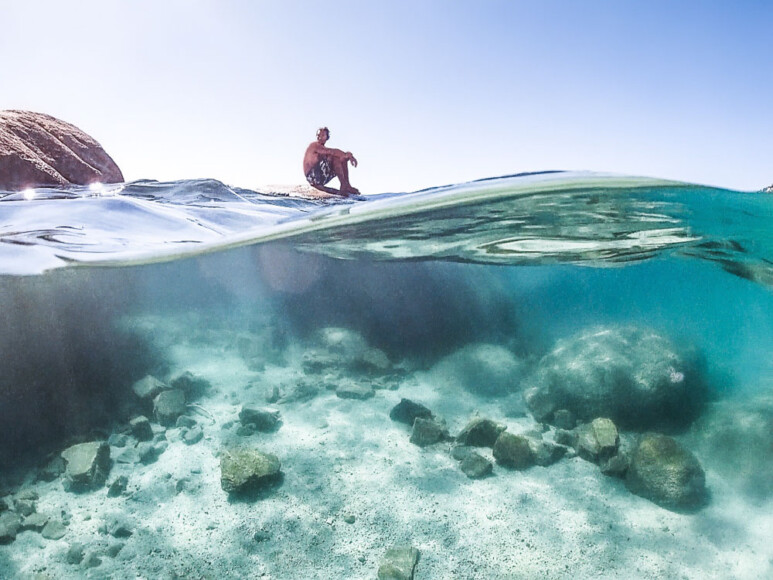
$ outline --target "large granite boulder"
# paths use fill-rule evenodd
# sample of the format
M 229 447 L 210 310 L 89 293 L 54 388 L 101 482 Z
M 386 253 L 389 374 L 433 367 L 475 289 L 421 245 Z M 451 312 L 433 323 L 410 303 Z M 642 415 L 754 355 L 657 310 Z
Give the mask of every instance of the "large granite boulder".
M 705 483 L 705 474 L 696 457 L 671 437 L 659 434 L 645 434 L 639 441 L 630 458 L 630 462 L 625 480 L 626 487 L 632 492 L 668 509 L 679 511 L 693 511 L 705 505 L 708 495 Z
M 552 421 L 556 412 L 568 410 L 579 420 L 588 422 L 598 417 L 608 417 L 620 426 L 647 429 L 663 425 L 685 425 L 695 418 L 705 399 L 705 383 L 697 357 L 678 351 L 668 339 L 650 330 L 632 327 L 618 328 L 596 328 L 568 339 L 559 341 L 554 349 L 541 360 L 524 393 L 524 399 L 537 421 Z
M 123 175 L 114 161 L 95 140 L 75 126 L 45 114 L 26 111 L 8 110 L 0 112 L 0 190 L 17 191 L 42 186 L 88 185 L 95 182 L 108 183 L 124 182 Z

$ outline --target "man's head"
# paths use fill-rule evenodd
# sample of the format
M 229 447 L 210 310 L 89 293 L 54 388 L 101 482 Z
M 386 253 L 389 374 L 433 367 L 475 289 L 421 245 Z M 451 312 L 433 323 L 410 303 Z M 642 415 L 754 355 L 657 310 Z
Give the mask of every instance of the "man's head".
M 316 136 L 318 141 L 323 143 L 327 141 L 328 140 L 330 136 L 330 132 L 328 128 L 326 127 L 322 127 L 317 130 Z

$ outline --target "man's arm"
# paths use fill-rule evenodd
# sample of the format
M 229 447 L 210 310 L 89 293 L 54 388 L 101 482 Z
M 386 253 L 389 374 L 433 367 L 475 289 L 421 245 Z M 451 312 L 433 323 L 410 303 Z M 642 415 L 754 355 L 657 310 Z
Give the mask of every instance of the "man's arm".
M 338 158 L 344 161 L 351 161 L 356 168 L 357 162 L 353 155 L 349 152 L 345 152 L 339 149 L 326 147 L 320 144 L 316 144 L 315 151 L 319 156 L 328 157 L 333 157 Z

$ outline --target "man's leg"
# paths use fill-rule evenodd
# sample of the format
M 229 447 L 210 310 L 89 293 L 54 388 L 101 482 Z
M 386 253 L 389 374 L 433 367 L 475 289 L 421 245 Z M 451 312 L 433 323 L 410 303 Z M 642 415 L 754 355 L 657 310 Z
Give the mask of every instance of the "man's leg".
M 348 161 L 335 158 L 332 163 L 333 169 L 341 184 L 341 194 L 354 194 L 359 195 L 360 191 L 350 185 L 348 174 Z

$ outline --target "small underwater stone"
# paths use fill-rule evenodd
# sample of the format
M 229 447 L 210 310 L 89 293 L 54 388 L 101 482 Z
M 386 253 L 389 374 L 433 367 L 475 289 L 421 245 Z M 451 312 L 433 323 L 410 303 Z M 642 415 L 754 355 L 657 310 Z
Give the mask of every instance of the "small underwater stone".
M 23 519 L 21 526 L 21 530 L 29 530 L 40 531 L 46 525 L 50 518 L 48 515 L 40 513 L 33 513 Z
M 243 426 L 252 425 L 255 430 L 266 432 L 274 431 L 278 428 L 280 419 L 280 412 L 277 410 L 257 407 L 252 405 L 244 405 L 239 413 L 239 419 Z
M 224 491 L 231 494 L 247 493 L 262 488 L 280 477 L 281 463 L 277 456 L 254 449 L 248 448 L 234 448 L 225 451 L 220 460 L 221 474 L 221 486 Z
M 106 552 L 109 557 L 114 558 L 118 555 L 125 546 L 125 542 L 116 542 L 109 544 Z
M 117 538 L 129 538 L 133 533 L 134 523 L 129 518 L 122 514 L 112 514 L 106 518 L 103 528 L 104 531 L 111 536 Z
M 19 515 L 24 516 L 28 516 L 32 514 L 36 511 L 36 505 L 35 501 L 28 499 L 14 499 L 14 509 Z
M 121 495 L 126 491 L 128 484 L 128 479 L 126 475 L 121 475 L 114 480 L 110 485 L 107 494 L 108 497 L 117 497 Z
M 574 449 L 577 447 L 578 439 L 578 433 L 574 430 L 569 430 L 557 429 L 554 434 L 554 441 L 558 444 L 566 446 Z
M 567 452 L 567 448 L 563 446 L 547 441 L 529 438 L 528 440 L 535 464 L 544 467 L 549 466 L 555 463 L 565 456 Z
M 197 423 L 195 419 L 187 415 L 182 415 L 178 417 L 175 424 L 176 428 L 192 428 L 197 426 Z
M 201 427 L 197 426 L 193 428 L 186 430 L 182 438 L 183 442 L 187 445 L 192 445 L 198 443 L 203 437 L 203 432 Z
M 133 436 L 139 441 L 147 441 L 152 440 L 154 435 L 150 422 L 146 416 L 137 416 L 130 420 L 129 424 Z
M 64 486 L 69 491 L 82 491 L 102 486 L 106 479 L 111 466 L 110 455 L 110 447 L 105 441 L 96 441 L 73 445 L 60 454 L 66 462 Z
M 166 384 L 151 375 L 148 375 L 133 384 L 132 389 L 137 396 L 141 399 L 153 399 L 162 391 L 168 388 Z
M 399 403 L 394 406 L 390 411 L 389 416 L 391 420 L 412 426 L 416 418 L 420 417 L 426 419 L 432 419 L 433 413 L 425 406 L 406 398 L 402 398 Z
M 129 438 L 126 434 L 122 433 L 114 433 L 109 436 L 107 441 L 109 445 L 115 447 L 122 448 L 126 446 L 129 440 Z
M 170 386 L 174 389 L 183 391 L 187 400 L 192 401 L 204 396 L 213 387 L 208 380 L 195 376 L 191 372 L 187 371 L 182 374 L 171 381 Z
M 499 464 L 510 468 L 519 470 L 527 468 L 534 464 L 534 458 L 527 438 L 519 435 L 515 435 L 507 432 L 502 432 L 497 439 L 493 447 L 493 453 L 494 457 Z
M 603 474 L 610 476 L 624 478 L 630 464 L 630 457 L 620 449 L 616 454 L 604 460 L 600 461 L 600 469 Z
M 25 500 L 36 501 L 41 498 L 36 491 L 32 489 L 25 489 L 16 493 L 15 498 L 18 500 Z
M 161 425 L 168 426 L 173 426 L 177 418 L 186 412 L 186 402 L 185 393 L 181 390 L 175 389 L 160 392 L 154 399 L 154 417 Z
M 423 447 L 437 443 L 448 438 L 449 434 L 445 424 L 435 419 L 425 419 L 418 416 L 415 420 L 410 438 L 410 442 L 421 447 Z
M 708 499 L 708 493 L 705 484 L 705 474 L 696 457 L 673 438 L 664 435 L 651 433 L 642 436 L 631 455 L 629 468 L 626 474 L 625 483 L 629 491 L 668 509 L 690 511 L 702 507 Z
M 340 398 L 347 399 L 364 400 L 373 397 L 375 393 L 371 387 L 367 387 L 356 384 L 345 384 L 340 386 L 336 390 L 336 395 Z
M 49 520 L 43 528 L 41 532 L 42 537 L 46 539 L 53 540 L 57 540 L 62 538 L 67 533 L 67 529 L 62 522 L 55 520 Z
M 90 552 L 85 558 L 82 565 L 86 568 L 95 568 L 101 565 L 102 561 L 100 557 L 94 552 Z
M 577 421 L 573 413 L 566 409 L 560 409 L 555 411 L 553 415 L 552 424 L 557 428 L 567 430 L 575 429 Z
M 83 561 L 85 550 L 83 544 L 75 542 L 71 545 L 66 554 L 65 559 L 66 563 L 73 565 L 78 565 Z
M 138 450 L 134 447 L 127 447 L 121 451 L 116 455 L 115 460 L 117 463 L 126 464 L 135 464 L 140 462 L 140 456 Z
M 475 452 L 471 452 L 461 461 L 460 468 L 463 473 L 468 477 L 472 479 L 478 479 L 489 475 L 493 470 L 493 464 L 486 458 Z
M 455 460 L 460 461 L 464 460 L 468 456 L 472 453 L 476 453 L 473 447 L 462 445 L 456 445 L 451 450 L 451 455 Z
M 380 563 L 377 576 L 379 580 L 412 580 L 414 577 L 414 573 L 419 557 L 419 551 L 412 547 L 395 547 L 387 550 Z
M 619 445 L 619 433 L 613 421 L 607 418 L 596 418 L 589 424 L 583 425 L 577 428 L 578 437 L 577 446 L 577 452 L 582 458 L 595 463 L 607 459 L 616 453 Z
M 0 513 L 0 544 L 7 544 L 13 542 L 16 538 L 17 533 L 21 525 L 21 519 L 18 514 L 11 512 Z
M 464 427 L 457 437 L 457 441 L 463 445 L 479 447 L 492 447 L 501 433 L 506 430 L 505 426 L 485 418 L 474 418 Z
M 354 524 L 356 520 L 355 516 L 350 514 L 346 515 L 345 515 L 343 519 L 345 523 L 350 524 Z

